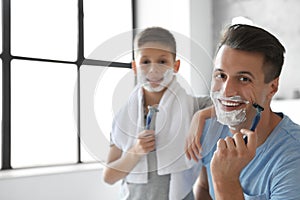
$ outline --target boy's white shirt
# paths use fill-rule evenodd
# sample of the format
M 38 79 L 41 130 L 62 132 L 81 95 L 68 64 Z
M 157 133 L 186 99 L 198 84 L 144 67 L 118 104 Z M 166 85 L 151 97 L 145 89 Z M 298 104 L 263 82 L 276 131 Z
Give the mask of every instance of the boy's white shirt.
M 159 104 L 155 127 L 157 160 L 158 175 L 171 174 L 170 188 L 169 195 L 170 199 L 182 199 L 190 192 L 195 181 L 198 176 L 199 171 L 202 164 L 200 163 L 195 164 L 195 162 L 186 158 L 184 149 L 185 141 L 189 128 L 192 117 L 195 111 L 195 101 L 193 97 L 187 94 L 174 77 L 174 79 L 165 92 Z M 131 94 L 126 106 L 121 109 L 119 113 L 115 117 L 111 137 L 113 143 L 124 152 L 130 149 L 135 143 L 138 135 L 144 128 L 144 116 L 143 93 L 142 89 L 138 84 Z M 148 177 L 147 157 L 143 156 L 139 162 L 131 172 L 126 176 L 126 181 L 132 183 L 147 183 Z

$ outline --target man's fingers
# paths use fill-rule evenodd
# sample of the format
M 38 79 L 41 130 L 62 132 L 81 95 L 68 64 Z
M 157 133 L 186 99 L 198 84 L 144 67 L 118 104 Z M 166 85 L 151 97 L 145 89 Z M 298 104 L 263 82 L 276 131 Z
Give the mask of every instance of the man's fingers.
M 241 129 L 241 133 L 247 135 L 248 139 L 247 147 L 250 151 L 254 152 L 256 151 L 257 143 L 257 133 L 247 129 Z
M 224 139 L 219 139 L 217 143 L 217 150 L 223 150 L 227 148 L 226 143 Z
M 233 150 L 237 147 L 236 146 L 234 139 L 231 137 L 227 136 L 225 139 L 226 145 L 229 150 Z

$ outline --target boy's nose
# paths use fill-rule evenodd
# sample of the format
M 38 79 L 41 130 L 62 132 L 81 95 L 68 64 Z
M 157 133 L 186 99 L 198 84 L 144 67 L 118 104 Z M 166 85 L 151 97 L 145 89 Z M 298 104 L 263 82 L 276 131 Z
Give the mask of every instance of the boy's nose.
M 158 64 L 154 63 L 155 64 L 151 64 L 149 71 L 149 73 L 155 73 L 159 72 Z

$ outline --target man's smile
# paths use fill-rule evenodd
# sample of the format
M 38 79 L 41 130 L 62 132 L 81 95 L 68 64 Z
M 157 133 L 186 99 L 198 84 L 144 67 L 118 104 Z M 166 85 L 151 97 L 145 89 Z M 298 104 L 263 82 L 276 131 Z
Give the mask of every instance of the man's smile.
M 221 108 L 225 111 L 229 111 L 238 110 L 244 108 L 245 108 L 246 102 L 244 101 L 238 101 L 226 100 L 218 99 L 218 101 L 221 105 Z

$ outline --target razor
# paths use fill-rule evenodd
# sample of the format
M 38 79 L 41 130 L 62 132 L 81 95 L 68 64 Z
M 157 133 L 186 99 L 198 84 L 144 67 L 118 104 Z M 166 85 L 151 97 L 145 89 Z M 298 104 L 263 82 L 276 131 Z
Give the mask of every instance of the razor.
M 259 122 L 261 117 L 261 113 L 264 109 L 264 108 L 256 103 L 251 104 L 253 105 L 253 106 L 256 110 L 256 114 L 252 122 L 252 124 L 250 130 L 253 131 L 255 130 Z M 245 134 L 243 137 L 245 144 L 247 144 L 248 140 L 247 136 Z
M 148 106 L 148 110 L 149 110 L 147 115 L 146 122 L 146 130 L 154 130 L 155 124 L 156 113 L 159 112 L 158 108 L 154 106 Z

